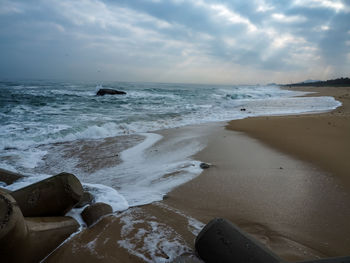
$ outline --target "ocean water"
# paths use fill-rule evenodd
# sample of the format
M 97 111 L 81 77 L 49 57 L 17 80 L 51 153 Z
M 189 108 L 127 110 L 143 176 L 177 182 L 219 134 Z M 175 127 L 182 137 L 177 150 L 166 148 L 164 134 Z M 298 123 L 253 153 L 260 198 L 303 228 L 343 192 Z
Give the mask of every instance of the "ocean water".
M 26 81 L 6 82 L 2 81 L 0 87 L 0 168 L 26 174 L 25 178 L 9 186 L 0 182 L 0 186 L 14 190 L 63 171 L 73 173 L 83 182 L 83 186 L 95 196 L 96 201 L 109 203 L 115 211 L 123 211 L 130 207 L 146 204 L 161 200 L 171 189 L 192 179 L 201 173 L 200 160 L 194 160 L 192 156 L 205 147 L 205 141 L 201 140 L 203 129 L 197 127 L 203 124 L 255 116 L 294 114 L 329 111 L 342 104 L 331 97 L 298 97 L 306 93 L 281 89 L 277 86 L 235 86 L 149 83 L 123 83 L 115 82 L 93 83 L 38 81 Z M 127 95 L 106 95 L 102 97 L 96 95 L 97 90 L 102 87 L 125 91 Z M 177 251 L 180 236 L 171 241 L 167 239 L 165 230 L 157 236 L 164 236 L 162 242 L 168 244 L 170 250 Z M 156 131 L 177 127 L 185 127 L 175 131 L 164 141 L 162 134 Z M 79 215 L 82 209 L 74 209 L 69 214 L 83 224 Z M 156 256 L 158 251 L 149 251 L 152 261 L 161 262 L 165 260 Z M 189 222 L 189 228 L 198 228 L 201 224 L 192 218 Z M 133 244 L 122 243 L 126 248 L 131 249 Z M 131 231 L 132 223 L 128 222 L 125 227 L 130 226 L 126 232 Z M 185 128 L 193 125 L 198 128 Z M 140 253 L 135 250 L 134 255 Z M 137 216 L 125 214 L 130 217 Z
M 80 178 L 85 188 L 94 194 L 97 201 L 109 202 L 115 211 L 121 211 L 130 207 L 149 203 L 160 200 L 173 188 L 190 180 L 201 173 L 200 160 L 194 160 L 190 157 L 205 147 L 205 143 L 199 139 L 199 132 L 192 129 L 178 131 L 176 135 L 165 141 L 157 131 L 172 128 L 244 118 L 250 116 L 277 115 L 328 111 L 342 105 L 332 97 L 298 97 L 306 93 L 281 89 L 277 86 L 237 86 L 147 83 L 122 83 L 116 82 L 94 83 L 39 81 L 24 81 L 8 82 L 2 81 L 0 87 L 0 167 L 28 175 L 24 179 L 9 186 L 1 185 L 11 190 L 19 188 L 63 171 L 73 173 Z M 103 87 L 125 91 L 128 95 L 104 96 L 96 96 L 97 90 Z M 79 220 L 79 209 L 70 213 Z
M 62 171 L 75 173 L 84 183 L 90 183 L 86 187 L 101 197 L 103 192 L 109 192 L 111 197 L 103 197 L 105 201 L 109 201 L 116 210 L 159 200 L 174 187 L 191 179 L 200 173 L 199 161 L 192 160 L 191 156 L 206 146 L 196 141 L 196 133 L 172 142 L 176 146 L 182 143 L 182 147 L 164 146 L 162 151 L 169 151 L 160 155 L 144 154 L 150 147 L 161 140 L 162 136 L 153 132 L 163 129 L 243 118 L 250 116 L 275 115 L 329 111 L 337 107 L 341 104 L 332 97 L 298 97 L 306 93 L 281 89 L 277 86 L 233 86 L 211 85 L 144 83 L 122 83 L 116 82 L 94 83 L 35 81 L 20 81 L 16 82 L 0 82 L 0 167 L 6 169 L 30 175 L 21 182 L 8 187 L 13 189 Z M 125 91 L 128 95 L 104 96 L 96 96 L 97 89 L 104 87 Z M 106 161 L 110 156 L 98 156 L 100 148 L 103 153 L 121 152 L 118 161 Z M 105 140 L 112 137 L 117 138 L 113 144 Z M 91 184 L 100 184 L 93 190 Z M 105 161 L 96 162 L 97 158 Z M 171 174 L 177 176 L 165 176 Z

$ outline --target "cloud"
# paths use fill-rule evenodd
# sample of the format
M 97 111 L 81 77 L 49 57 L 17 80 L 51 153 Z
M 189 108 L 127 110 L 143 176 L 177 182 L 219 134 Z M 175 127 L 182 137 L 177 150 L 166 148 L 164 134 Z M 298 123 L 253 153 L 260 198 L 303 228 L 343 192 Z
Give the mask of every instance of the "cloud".
M 325 8 L 334 10 L 336 12 L 349 12 L 349 8 L 343 2 L 339 0 L 295 0 L 293 4 L 298 5 L 307 8 Z
M 70 0 L 12 1 L 0 0 L 0 49 L 0 75 L 11 77 L 69 78 L 88 79 L 131 80 L 194 82 L 251 82 L 290 81 L 291 74 L 297 81 L 306 78 L 320 79 L 322 74 L 333 74 L 349 71 L 348 61 L 350 34 L 348 5 L 341 1 L 315 0 L 279 1 L 275 0 L 234 2 L 221 0 L 118 0 L 114 1 L 94 0 L 68 1 Z
M 287 16 L 283 14 L 279 13 L 274 13 L 273 15 L 272 13 L 272 18 L 277 21 L 283 23 L 296 23 L 305 22 L 307 19 L 303 16 L 295 15 L 291 16 Z
M 273 5 L 267 3 L 263 0 L 256 0 L 255 3 L 256 7 L 257 5 L 256 11 L 259 12 L 266 12 L 271 11 L 275 9 Z
M 14 2 L 7 0 L 1 0 L 0 3 L 0 15 L 5 15 L 14 14 L 23 13 L 24 11 L 22 5 L 19 3 Z

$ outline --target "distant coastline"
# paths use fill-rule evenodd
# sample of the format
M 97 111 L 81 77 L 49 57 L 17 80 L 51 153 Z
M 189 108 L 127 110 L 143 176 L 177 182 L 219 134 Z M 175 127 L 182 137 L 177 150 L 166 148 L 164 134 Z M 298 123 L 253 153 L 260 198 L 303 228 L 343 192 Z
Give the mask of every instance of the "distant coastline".
M 280 86 L 284 86 L 297 87 L 303 86 L 326 87 L 332 87 L 330 86 L 337 87 L 346 87 L 350 86 L 350 78 L 346 77 L 347 78 L 340 78 L 329 80 L 323 81 L 305 82 L 289 84 L 282 85 Z

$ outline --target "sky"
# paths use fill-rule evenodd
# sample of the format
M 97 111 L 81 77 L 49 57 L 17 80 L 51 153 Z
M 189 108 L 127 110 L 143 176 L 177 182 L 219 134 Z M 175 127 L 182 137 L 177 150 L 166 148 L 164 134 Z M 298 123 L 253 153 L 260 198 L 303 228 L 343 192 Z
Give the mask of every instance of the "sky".
M 310 79 L 323 80 L 349 76 L 350 68 L 350 0 L 180 0 L 35 0 L 0 0 L 0 79 L 40 79 L 134 81 L 221 84 L 289 83 Z

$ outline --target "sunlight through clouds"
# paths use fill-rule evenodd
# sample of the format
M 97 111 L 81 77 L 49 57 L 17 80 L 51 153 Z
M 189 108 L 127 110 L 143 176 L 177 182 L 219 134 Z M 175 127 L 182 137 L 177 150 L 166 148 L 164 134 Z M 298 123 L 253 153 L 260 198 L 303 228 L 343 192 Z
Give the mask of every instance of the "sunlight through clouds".
M 349 11 L 349 8 L 346 7 L 342 2 L 343 1 L 333 0 L 295 0 L 294 3 L 295 5 L 299 5 L 308 8 L 328 8 L 332 9 L 337 12 L 344 11 Z
M 257 30 L 256 26 L 251 23 L 248 19 L 243 17 L 236 13 L 235 13 L 224 6 L 222 5 L 210 5 L 210 7 L 213 11 L 217 12 L 218 16 L 220 16 L 224 18 L 231 23 L 236 24 L 243 24 L 247 26 L 249 31 L 252 32 L 256 31 Z
M 78 1 L 60 0 L 40 1 L 25 0 L 0 0 L 0 46 L 2 50 L 0 57 L 0 74 L 4 76 L 25 75 L 25 71 L 40 77 L 61 77 L 121 79 L 128 81 L 186 81 L 195 82 L 202 81 L 201 73 L 208 74 L 208 68 L 212 69 L 214 74 L 209 74 L 205 81 L 214 83 L 229 82 L 238 83 L 246 81 L 244 72 L 251 72 L 255 77 L 248 79 L 254 83 L 275 80 L 282 82 L 288 74 L 300 75 L 300 80 L 307 76 L 317 79 L 317 72 L 326 67 L 334 70 L 333 75 L 338 71 L 344 72 L 349 65 L 347 56 L 349 52 L 350 30 L 349 4 L 339 0 L 292 0 L 283 2 L 275 0 L 254 1 L 182 0 L 147 0 L 143 1 L 131 0 L 126 1 L 84 0 Z M 207 63 L 213 65 L 218 69 L 209 68 Z M 242 73 L 233 75 L 229 71 Z
M 301 16 L 293 15 L 295 16 L 287 16 L 283 14 L 279 13 L 275 13 L 271 15 L 273 19 L 282 23 L 296 23 L 305 22 L 307 19 L 305 17 Z

